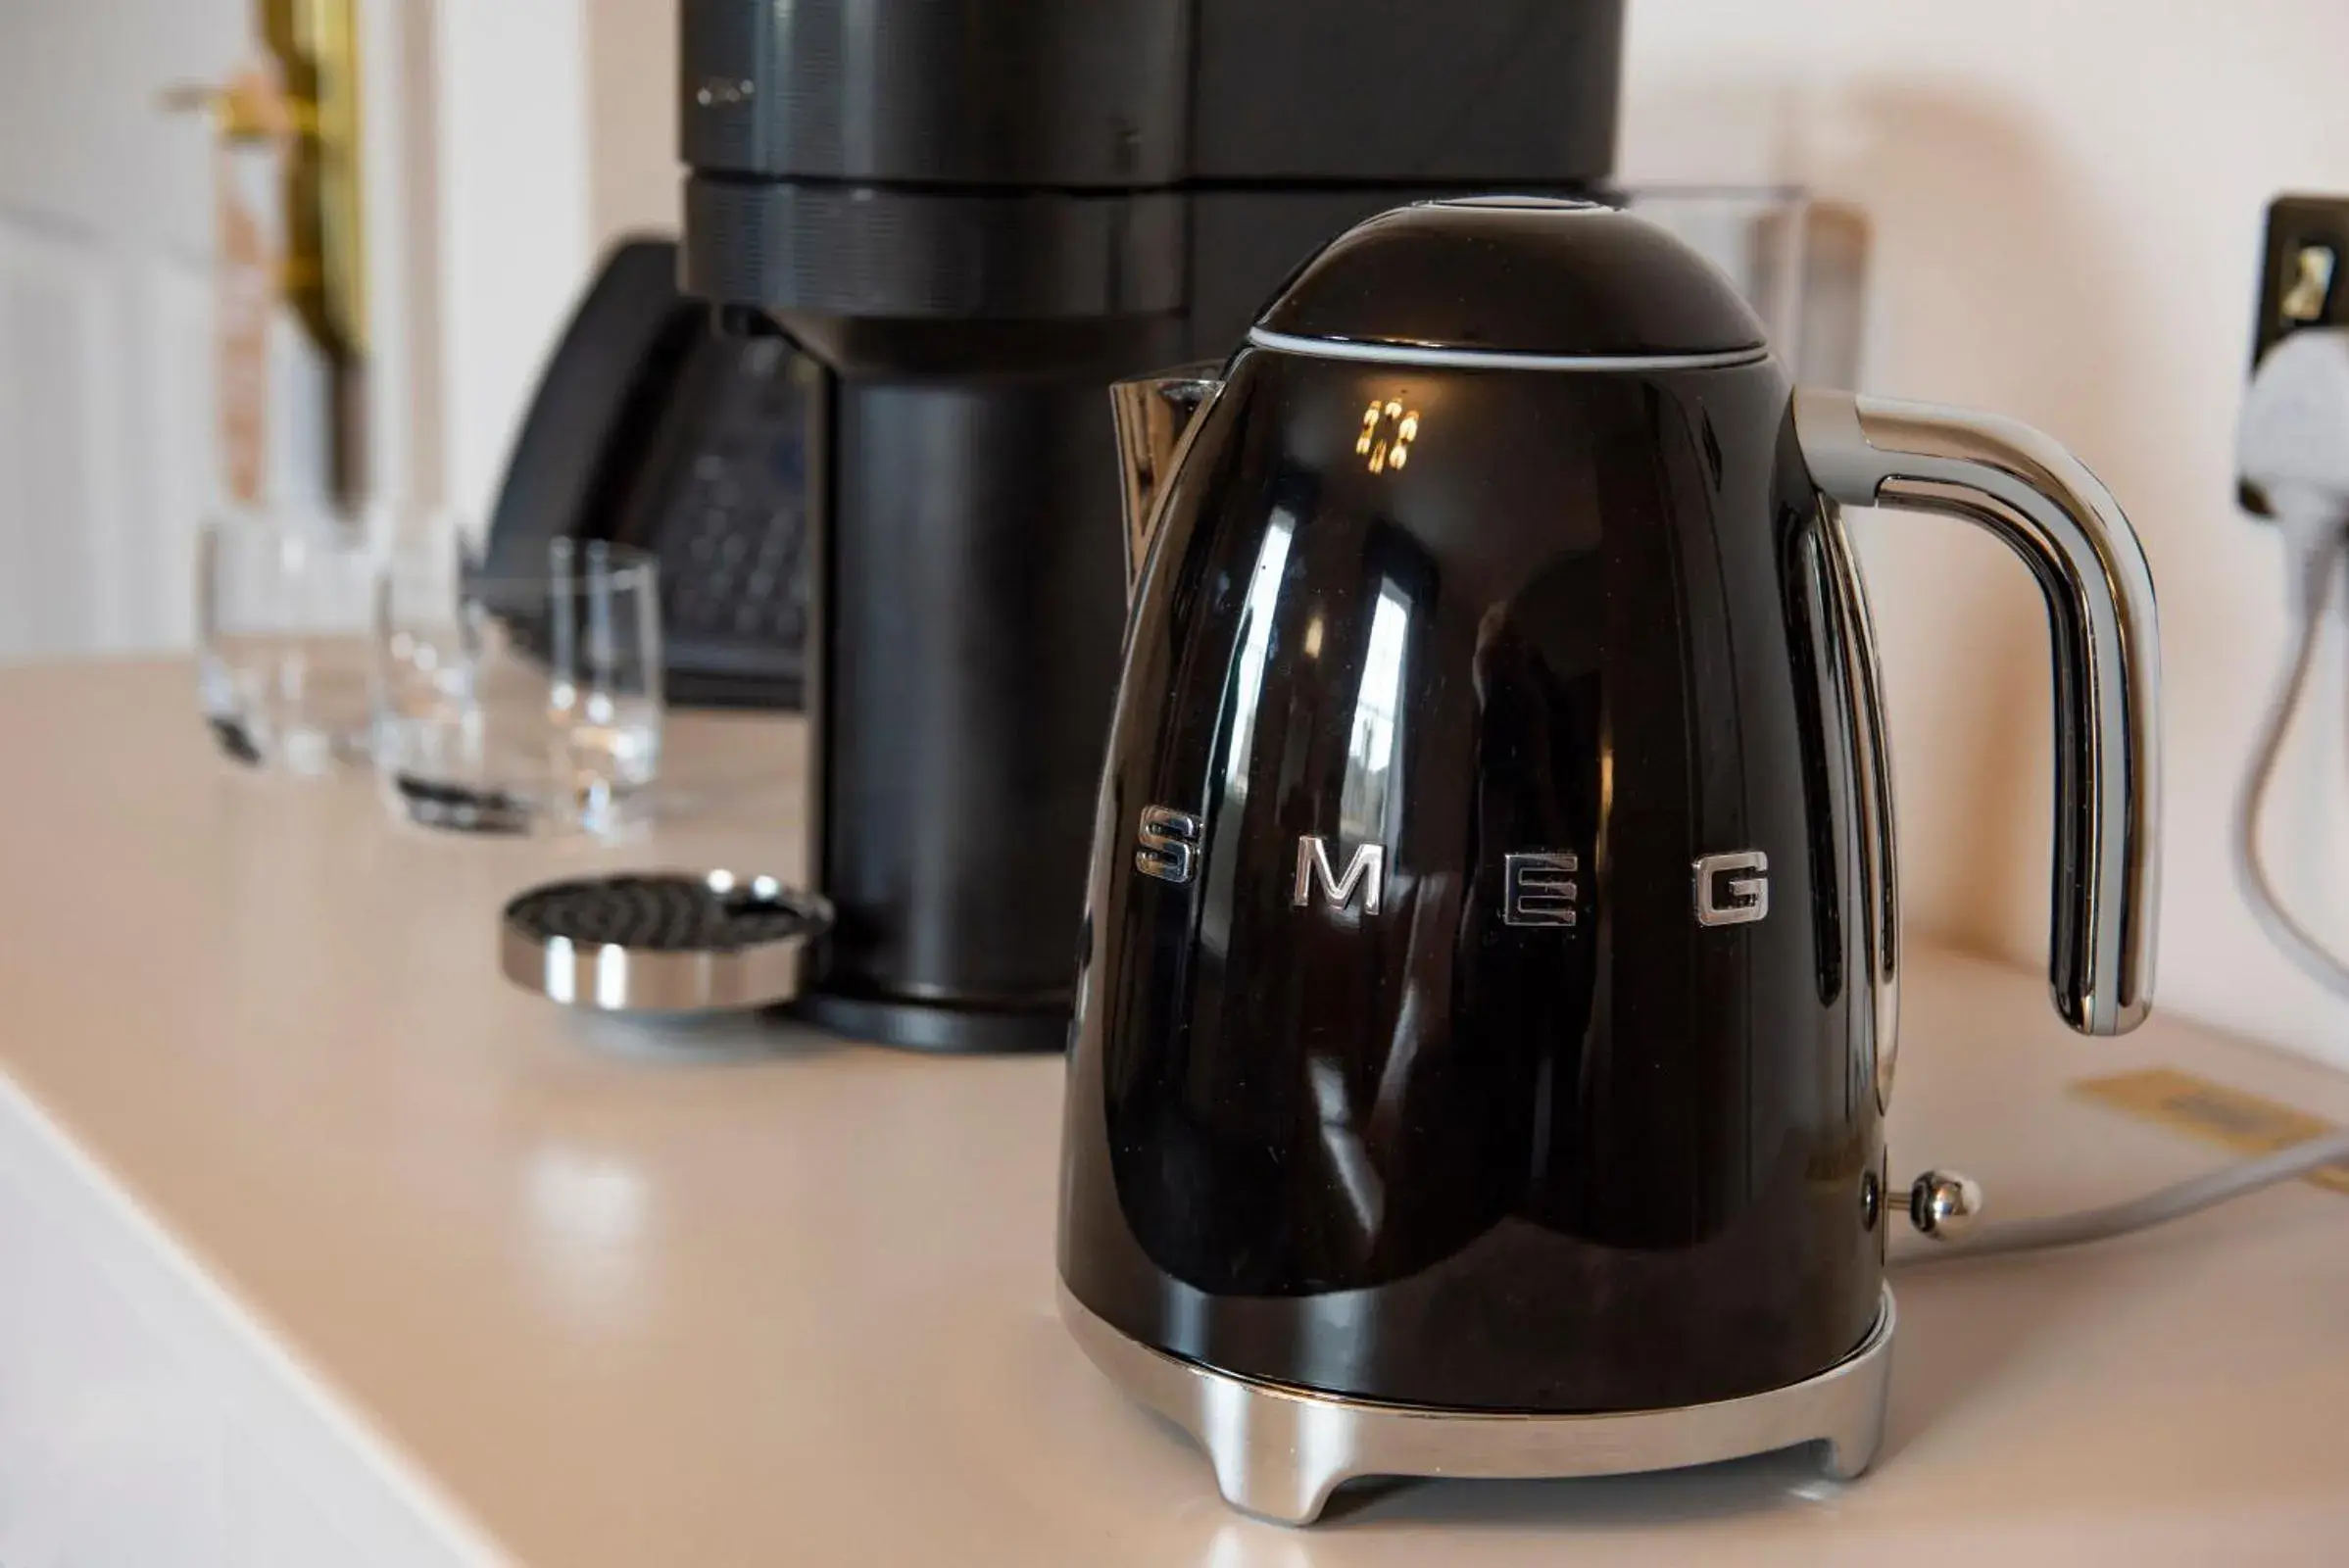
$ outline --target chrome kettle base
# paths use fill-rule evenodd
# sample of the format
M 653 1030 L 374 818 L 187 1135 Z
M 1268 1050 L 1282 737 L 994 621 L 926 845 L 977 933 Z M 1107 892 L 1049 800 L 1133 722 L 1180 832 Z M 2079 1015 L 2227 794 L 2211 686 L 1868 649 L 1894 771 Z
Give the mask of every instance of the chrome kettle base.
M 1825 1473 L 1839 1479 L 1857 1478 L 1875 1459 L 1884 1434 L 1896 1313 L 1888 1285 L 1875 1327 L 1843 1361 L 1803 1382 L 1737 1398 L 1681 1407 L 1613 1413 L 1553 1415 L 1442 1410 L 1359 1400 L 1215 1371 L 1135 1342 L 1093 1313 L 1060 1285 L 1061 1315 L 1090 1359 L 1128 1395 L 1185 1430 L 1208 1455 L 1225 1501 L 1251 1515 L 1294 1526 L 1313 1523 L 1339 1485 L 1365 1477 L 1527 1479 L 1618 1475 L 1702 1464 L 1813 1443 L 1825 1444 Z

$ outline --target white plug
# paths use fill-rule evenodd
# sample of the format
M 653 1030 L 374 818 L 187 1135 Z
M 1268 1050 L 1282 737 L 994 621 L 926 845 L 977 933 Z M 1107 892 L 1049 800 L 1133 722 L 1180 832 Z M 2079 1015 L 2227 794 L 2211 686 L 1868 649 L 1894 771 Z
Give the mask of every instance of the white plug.
M 2349 532 L 2349 329 L 2323 328 L 2298 331 L 2280 340 L 2258 365 L 2244 402 L 2237 432 L 2237 471 L 2264 494 L 2286 542 L 2288 581 L 2296 608 L 2306 608 L 2326 590 L 2317 568 L 2330 557 L 2342 533 Z

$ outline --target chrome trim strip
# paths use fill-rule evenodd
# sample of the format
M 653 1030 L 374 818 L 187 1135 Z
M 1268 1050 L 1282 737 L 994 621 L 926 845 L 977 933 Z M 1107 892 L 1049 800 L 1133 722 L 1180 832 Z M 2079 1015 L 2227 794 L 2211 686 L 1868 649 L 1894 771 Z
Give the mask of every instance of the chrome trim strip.
M 1868 920 L 1864 950 L 1874 996 L 1871 1050 L 1879 1111 L 1887 1110 L 1897 1057 L 1901 914 L 1894 831 L 1894 791 L 1882 678 L 1870 606 L 1858 562 L 1838 507 L 1823 501 L 1818 510 L 1824 558 L 1839 623 L 1844 702 L 1853 729 L 1857 823 L 1861 833 L 1861 904 Z
M 1529 1478 L 1610 1475 L 1685 1467 L 1818 1442 L 1826 1444 L 1826 1470 L 1837 1479 L 1854 1479 L 1872 1463 L 1883 1441 L 1896 1314 L 1888 1285 L 1875 1326 L 1852 1354 L 1809 1380 L 1755 1395 L 1698 1405 L 1602 1414 L 1546 1414 L 1444 1410 L 1359 1400 L 1216 1371 L 1137 1343 L 1097 1316 L 1060 1283 L 1060 1313 L 1088 1357 L 1128 1395 L 1188 1432 L 1210 1458 L 1225 1501 L 1250 1514 L 1293 1526 L 1312 1523 L 1341 1483 L 1361 1477 Z
M 1254 347 L 1310 357 L 1367 363 L 1455 368 L 1570 370 L 1625 372 L 1731 368 L 1759 362 L 1768 357 L 1768 347 L 1678 355 L 1562 356 L 1366 344 L 1291 335 L 1251 327 L 1247 341 Z

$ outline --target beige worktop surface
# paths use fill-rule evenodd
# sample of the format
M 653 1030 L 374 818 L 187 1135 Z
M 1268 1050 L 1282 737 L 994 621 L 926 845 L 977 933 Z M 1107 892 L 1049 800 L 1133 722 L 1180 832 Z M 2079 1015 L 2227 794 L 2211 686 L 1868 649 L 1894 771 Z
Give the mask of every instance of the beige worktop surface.
M 545 1565 L 823 1563 L 1570 1564 L 2349 1562 L 2349 1197 L 2294 1185 L 2150 1236 L 2080 1253 L 1941 1267 L 1895 1280 L 1902 1317 L 1888 1449 L 1870 1479 L 1837 1488 L 1791 1455 L 1631 1481 L 1405 1486 L 1304 1533 L 1235 1517 L 1185 1442 L 1125 1403 L 1083 1359 L 1054 1319 L 1052 1251 L 1058 1059 L 932 1059 L 798 1033 L 707 1029 L 685 1040 L 577 1018 L 505 986 L 493 968 L 496 910 L 522 884 L 587 865 L 796 862 L 768 805 L 798 767 L 798 735 L 772 722 L 702 720 L 675 725 L 676 766 L 710 809 L 624 850 L 443 838 L 390 824 L 361 779 L 308 785 L 241 774 L 212 756 L 180 666 L 85 667 L 0 672 L 0 1069 L 339 1401 L 514 1558 Z M 2349 1119 L 2349 1082 L 2164 1016 L 2123 1043 L 2075 1040 L 2047 1010 L 2038 977 L 1923 950 L 1910 962 L 1892 1144 L 1895 1175 L 1939 1162 L 1975 1173 L 2006 1217 L 2123 1195 L 2209 1162 L 2201 1148 L 2061 1095 L 2073 1077 L 2171 1063 Z

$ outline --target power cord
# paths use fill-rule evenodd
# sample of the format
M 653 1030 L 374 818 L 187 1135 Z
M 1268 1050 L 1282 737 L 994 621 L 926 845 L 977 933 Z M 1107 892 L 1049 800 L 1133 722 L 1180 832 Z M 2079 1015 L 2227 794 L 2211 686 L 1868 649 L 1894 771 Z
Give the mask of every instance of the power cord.
M 2292 621 L 2286 660 L 2259 727 L 2234 816 L 2233 855 L 2237 878 L 2252 914 L 2276 947 L 2302 971 L 2336 994 L 2349 999 L 2349 966 L 2284 908 L 2259 852 L 2259 828 L 2285 739 L 2303 702 L 2337 580 L 2349 566 L 2349 331 L 2327 328 L 2294 332 L 2270 351 L 2255 372 L 2238 429 L 2238 469 L 2264 495 L 2284 541 L 2287 596 Z M 1911 1189 L 1910 1217 L 1932 1244 L 1901 1249 L 1889 1260 L 1898 1267 L 2071 1247 L 2132 1235 L 2349 1158 L 2349 1130 L 2310 1140 L 2270 1155 L 2234 1163 L 2116 1205 L 2040 1218 L 1975 1227 L 1981 1193 L 1967 1178 L 1929 1170 Z
M 2349 1130 L 2303 1142 L 2267 1156 L 2235 1162 L 2135 1199 L 2103 1207 L 2040 1218 L 2002 1222 L 1948 1236 L 1942 1227 L 1924 1232 L 1932 1240 L 1893 1251 L 1891 1266 L 1909 1268 L 1940 1262 L 2072 1247 L 2113 1239 L 2168 1223 L 2254 1192 L 2298 1178 L 2349 1157 Z

